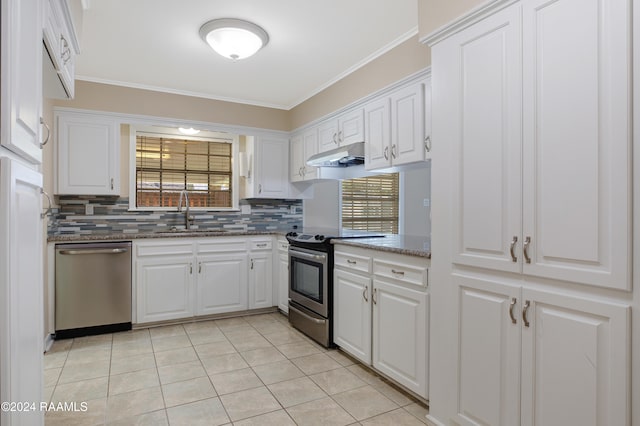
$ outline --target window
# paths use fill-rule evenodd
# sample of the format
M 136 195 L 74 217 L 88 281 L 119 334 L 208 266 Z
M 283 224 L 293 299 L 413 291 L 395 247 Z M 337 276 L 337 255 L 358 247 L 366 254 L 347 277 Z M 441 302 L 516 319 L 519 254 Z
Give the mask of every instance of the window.
M 135 132 L 135 208 L 174 208 L 178 206 L 181 191 L 188 190 L 191 207 L 217 210 L 234 208 L 237 196 L 234 192 L 233 160 L 234 146 L 231 139 L 185 138 L 177 135 Z
M 383 174 L 370 177 L 342 180 L 342 226 L 349 229 L 364 230 L 397 234 L 399 221 L 399 173 Z

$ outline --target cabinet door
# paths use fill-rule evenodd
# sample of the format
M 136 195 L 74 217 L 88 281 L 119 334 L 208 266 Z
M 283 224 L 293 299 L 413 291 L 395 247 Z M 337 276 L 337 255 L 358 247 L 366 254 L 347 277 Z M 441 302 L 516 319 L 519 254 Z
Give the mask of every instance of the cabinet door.
M 346 145 L 364 141 L 364 109 L 359 108 L 339 116 L 339 124 L 338 137 L 339 145 Z
M 198 256 L 197 297 L 196 315 L 205 315 L 246 310 L 248 306 L 248 291 L 247 258 L 246 253 L 226 254 L 202 256 Z
M 629 100 L 631 89 L 631 0 L 532 0 L 523 3 L 524 136 L 523 173 L 524 238 L 530 238 L 528 253 L 531 263 L 524 263 L 525 273 L 619 289 L 631 289 L 630 271 L 631 215 L 630 208 L 631 106 Z
M 288 304 L 289 296 L 288 298 L 289 282 L 289 262 L 287 253 L 280 253 L 279 257 L 278 286 L 278 306 L 281 311 L 288 313 Z
M 194 264 L 191 256 L 179 256 L 171 257 L 159 256 L 140 259 L 137 260 L 136 269 L 137 303 L 138 323 L 168 320 L 194 316 L 192 296 Z
M 338 130 L 338 123 L 337 119 L 331 119 L 323 122 L 319 125 L 317 129 L 318 137 L 318 145 L 317 152 L 323 152 L 339 147 Z
M 257 198 L 287 198 L 289 194 L 289 144 L 288 140 L 267 138 L 257 138 L 256 175 L 256 180 L 257 186 L 254 192 Z
M 30 162 L 40 164 L 42 159 L 40 121 L 42 110 L 42 49 L 43 23 L 42 18 L 43 4 L 42 0 L 7 0 L 2 2 L 0 13 L 1 26 L 0 47 L 0 90 L 2 94 L 0 102 L 0 144 L 22 156 Z
M 366 276 L 359 275 L 336 269 L 334 273 L 334 342 L 345 351 L 366 364 L 371 364 L 371 307 L 370 303 L 371 291 L 371 279 Z
M 272 254 L 268 253 L 252 253 L 250 261 L 249 298 L 249 309 L 266 308 L 273 306 L 272 278 L 273 274 L 272 270 L 273 266 Z
M 504 285 L 496 282 L 454 275 L 453 280 L 457 288 L 458 310 L 458 347 L 457 351 L 458 379 L 457 421 L 462 425 L 484 425 L 505 426 L 518 425 L 520 421 L 520 339 L 521 331 L 518 307 L 520 292 L 520 286 Z
M 292 137 L 290 141 L 290 163 L 289 172 L 290 180 L 294 182 L 303 180 L 304 152 L 304 145 L 302 135 L 300 134 Z
M 521 272 L 520 254 L 521 250 L 521 103 L 520 24 L 519 5 L 514 5 L 497 13 L 442 42 L 437 53 L 439 90 L 447 95 L 446 99 L 439 99 L 440 114 L 447 117 L 447 123 L 436 122 L 442 143 L 451 143 L 451 161 L 453 233 L 452 243 L 454 263 L 515 272 Z M 512 246 L 514 251 L 513 258 L 509 250 Z
M 391 125 L 392 143 L 390 152 L 393 165 L 399 165 L 425 160 L 424 139 L 424 89 L 422 84 L 417 84 L 401 89 L 391 94 Z
M 304 154 L 302 163 L 303 169 L 303 178 L 306 180 L 313 179 L 317 178 L 317 167 L 308 166 L 306 163 L 307 159 L 318 152 L 318 133 L 315 128 L 311 130 L 307 131 L 303 134 Z
M 391 154 L 390 156 L 391 142 L 390 113 L 390 99 L 386 97 L 381 99 L 373 101 L 367 104 L 364 109 L 365 119 L 365 168 L 368 170 L 389 167 L 391 164 Z
M 57 173 L 57 193 L 68 195 L 119 195 L 119 127 L 117 122 L 111 118 L 85 114 L 59 113 L 57 117 L 57 148 L 58 152 Z
M 427 312 L 428 296 L 426 292 L 403 287 L 374 277 L 372 298 L 373 306 L 373 348 L 372 355 L 373 367 L 424 398 L 428 398 L 427 389 L 427 351 L 428 321 Z
M 523 300 L 531 304 L 524 315 L 529 322 L 523 325 L 522 338 L 522 425 L 529 425 L 628 425 L 630 421 L 630 409 L 628 399 L 631 373 L 629 369 L 630 351 L 628 336 L 630 331 L 630 307 L 564 296 L 552 293 L 523 289 Z
M 7 158 L 0 158 L 0 234 L 2 238 L 0 244 L 0 311 L 2 315 L 0 322 L 0 402 L 32 402 L 36 404 L 42 401 L 43 377 L 43 341 L 45 334 L 43 327 L 43 293 L 42 244 L 43 226 L 41 202 L 42 175 L 18 162 Z M 27 412 L 14 412 L 2 410 L 0 414 L 0 424 L 32 425 L 43 424 L 43 412 L 39 410 Z

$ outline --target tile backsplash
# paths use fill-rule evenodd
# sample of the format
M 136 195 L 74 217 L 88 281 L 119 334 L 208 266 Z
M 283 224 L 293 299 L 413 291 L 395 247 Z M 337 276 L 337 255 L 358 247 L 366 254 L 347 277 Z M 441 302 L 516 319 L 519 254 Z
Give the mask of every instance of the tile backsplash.
M 158 232 L 173 228 L 184 228 L 184 214 L 173 211 L 129 211 L 129 199 L 104 196 L 60 196 L 58 202 L 59 208 L 53 210 L 49 220 L 48 235 L 129 233 Z M 193 228 L 221 231 L 283 231 L 302 227 L 303 207 L 301 200 L 248 199 L 240 201 L 241 210 L 232 212 L 191 210 L 189 214 L 196 219 L 191 223 Z M 94 210 L 92 215 L 87 215 L 87 205 Z

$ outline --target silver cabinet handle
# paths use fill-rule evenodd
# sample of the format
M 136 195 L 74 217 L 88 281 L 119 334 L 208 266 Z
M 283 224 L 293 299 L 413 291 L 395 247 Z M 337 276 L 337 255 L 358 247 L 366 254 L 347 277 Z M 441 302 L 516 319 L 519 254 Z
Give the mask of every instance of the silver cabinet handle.
M 391 148 L 391 155 L 393 159 L 397 158 L 396 153 L 396 146 L 394 143 Z
M 289 253 L 291 257 L 297 257 L 324 262 L 326 260 L 327 256 L 326 254 L 319 254 L 319 255 L 307 253 L 308 252 L 302 252 L 291 247 L 289 247 Z
M 375 288 L 373 289 L 372 300 L 374 305 L 377 304 L 377 300 L 376 298 L 377 292 L 377 288 Z
M 198 262 L 198 273 L 200 274 L 202 271 L 202 262 Z
M 347 258 L 347 263 L 350 264 L 354 265 L 357 264 L 357 261 L 352 260 L 348 259 Z
M 514 315 L 514 309 L 517 302 L 517 300 L 515 297 L 511 299 L 509 310 L 509 315 L 512 323 L 516 325 L 517 321 Z
M 341 142 L 343 141 L 343 135 L 342 137 L 343 132 L 341 131 L 339 131 L 338 134 L 338 141 Z
M 128 252 L 128 249 L 122 248 L 116 249 L 89 249 L 67 250 L 62 250 L 58 251 L 59 254 L 64 255 L 78 255 L 101 254 L 119 254 Z
M 303 176 L 306 176 L 307 172 L 306 165 L 302 167 L 302 172 Z
M 254 268 L 254 259 L 251 259 L 250 269 L 253 270 Z
M 405 272 L 403 271 L 398 271 L 394 269 L 391 270 L 392 273 L 397 275 L 404 276 Z
M 337 146 L 338 142 L 337 139 L 338 135 L 337 133 L 334 133 L 332 139 L 335 145 L 336 144 Z
M 262 186 L 260 183 L 258 186 L 258 193 L 261 194 L 262 192 Z
M 386 161 L 387 160 L 389 159 L 389 148 L 387 145 L 384 150 L 383 155 Z
M 255 245 L 260 248 L 264 248 L 267 247 L 267 243 L 259 243 Z
M 312 322 L 318 325 L 322 325 L 326 324 L 327 320 L 325 319 L 319 319 L 312 317 L 298 309 L 292 306 L 289 307 L 290 312 L 292 311 L 299 315 L 300 315 L 306 318 L 307 320 Z
M 528 251 L 531 241 L 531 237 L 529 236 L 528 235 L 525 239 L 523 246 L 523 252 L 524 258 L 526 263 L 529 264 L 531 263 L 531 259 L 528 253 Z
M 68 43 L 66 39 L 61 34 L 61 47 L 62 45 L 61 52 L 61 59 L 63 60 L 63 64 L 66 65 L 71 58 L 71 51 Z
M 42 219 L 48 215 L 50 214 L 53 215 L 52 210 L 52 202 L 50 197 L 41 187 L 40 191 L 42 195 L 44 195 L 48 202 L 48 206 L 46 210 L 40 215 Z
M 431 141 L 430 136 L 426 136 L 425 140 L 425 144 L 424 144 L 426 152 L 429 153 L 431 150 Z
M 51 132 L 50 128 L 41 116 L 40 119 L 40 124 L 41 124 L 45 127 L 47 131 L 47 135 L 44 141 L 40 144 L 40 148 L 42 149 L 48 142 L 50 140 L 50 136 Z
M 110 186 L 111 190 L 114 190 L 114 178 L 111 178 L 110 181 Z
M 368 286 L 365 286 L 363 290 L 363 297 L 366 302 L 368 302 Z
M 517 262 L 517 258 L 514 251 L 516 243 L 517 243 L 518 239 L 518 237 L 516 236 L 514 236 L 511 242 L 510 247 L 510 253 L 512 260 L 514 263 Z
M 527 300 L 524 305 L 522 313 L 522 319 L 525 327 L 529 327 L 530 324 L 527 318 L 527 313 L 530 306 L 530 302 L 531 301 Z
M 189 266 L 190 270 L 190 274 L 193 274 L 193 264 L 190 262 Z

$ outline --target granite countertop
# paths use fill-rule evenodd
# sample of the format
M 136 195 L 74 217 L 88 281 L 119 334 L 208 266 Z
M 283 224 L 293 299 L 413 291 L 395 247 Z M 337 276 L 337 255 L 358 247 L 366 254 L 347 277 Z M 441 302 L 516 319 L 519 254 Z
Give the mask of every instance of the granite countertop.
M 74 234 L 52 235 L 47 238 L 47 242 L 78 242 L 101 241 L 127 240 L 161 238 L 179 238 L 236 236 L 274 235 L 280 235 L 284 236 L 288 231 L 271 230 L 267 231 L 227 231 L 215 230 L 196 229 L 192 230 L 163 231 L 145 232 L 97 234 Z
M 399 234 L 388 234 L 383 238 L 368 238 L 342 239 L 332 240 L 334 245 L 340 244 L 364 248 L 422 257 L 431 258 L 431 237 Z

